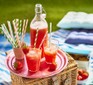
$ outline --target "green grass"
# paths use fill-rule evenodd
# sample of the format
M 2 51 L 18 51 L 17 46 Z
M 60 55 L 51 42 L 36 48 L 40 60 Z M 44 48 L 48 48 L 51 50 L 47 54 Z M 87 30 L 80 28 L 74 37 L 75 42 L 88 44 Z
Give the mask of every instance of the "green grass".
M 10 21 L 14 19 L 15 18 L 23 19 L 28 18 L 29 20 L 29 25 L 30 23 L 33 18 L 35 14 L 34 11 L 34 7 L 36 3 L 41 3 L 46 11 L 47 13 L 47 17 L 46 19 L 49 25 L 49 22 L 52 22 L 53 24 L 53 31 L 57 30 L 58 28 L 56 26 L 57 24 L 63 17 L 68 11 L 81 11 L 89 13 L 93 13 L 93 0 L 0 0 L 0 24 L 5 23 L 6 23 L 7 20 L 11 20 Z M 27 33 L 28 31 L 29 33 L 29 29 L 30 29 L 28 25 Z

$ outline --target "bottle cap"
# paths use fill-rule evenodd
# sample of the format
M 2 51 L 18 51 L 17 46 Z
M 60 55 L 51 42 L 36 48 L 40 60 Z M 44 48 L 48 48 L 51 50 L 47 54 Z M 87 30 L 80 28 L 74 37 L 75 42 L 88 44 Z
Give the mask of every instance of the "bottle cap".
M 42 5 L 41 4 L 37 4 L 36 3 L 35 8 L 36 13 L 42 13 Z
M 35 7 L 42 7 L 42 5 L 40 4 L 36 4 Z

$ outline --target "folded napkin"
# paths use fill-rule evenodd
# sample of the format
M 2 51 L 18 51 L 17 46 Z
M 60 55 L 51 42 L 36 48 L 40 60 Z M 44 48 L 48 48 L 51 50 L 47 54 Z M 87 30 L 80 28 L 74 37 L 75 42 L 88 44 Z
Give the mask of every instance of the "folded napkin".
M 78 45 L 78 44 L 82 44 L 93 45 L 93 33 L 82 32 L 78 32 L 75 31 L 71 32 L 68 36 L 65 41 L 65 43 Z

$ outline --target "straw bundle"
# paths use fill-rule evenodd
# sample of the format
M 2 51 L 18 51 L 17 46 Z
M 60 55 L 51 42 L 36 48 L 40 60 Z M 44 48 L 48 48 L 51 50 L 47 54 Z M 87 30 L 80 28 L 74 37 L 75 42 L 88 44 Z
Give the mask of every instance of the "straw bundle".
M 28 19 L 25 20 L 25 18 L 23 21 L 18 19 L 14 19 L 11 24 L 10 20 L 9 22 L 8 20 L 7 23 L 8 26 L 4 25 L 6 24 L 1 24 L 1 27 L 0 28 L 4 35 L 11 44 L 13 47 L 13 48 L 17 48 L 22 46 L 22 44 L 26 31 L 26 30 L 28 23 Z

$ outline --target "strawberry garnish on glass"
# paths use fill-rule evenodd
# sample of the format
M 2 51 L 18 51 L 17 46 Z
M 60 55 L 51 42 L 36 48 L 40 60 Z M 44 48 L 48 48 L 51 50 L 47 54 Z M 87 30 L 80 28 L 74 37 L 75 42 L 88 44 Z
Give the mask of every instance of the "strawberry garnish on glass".
M 15 60 L 14 65 L 15 70 L 20 70 L 24 67 L 23 66 L 22 62 L 18 61 L 16 61 Z
M 26 45 L 22 47 L 22 49 L 25 55 L 26 54 L 29 52 L 30 49 L 30 46 L 26 46 Z

